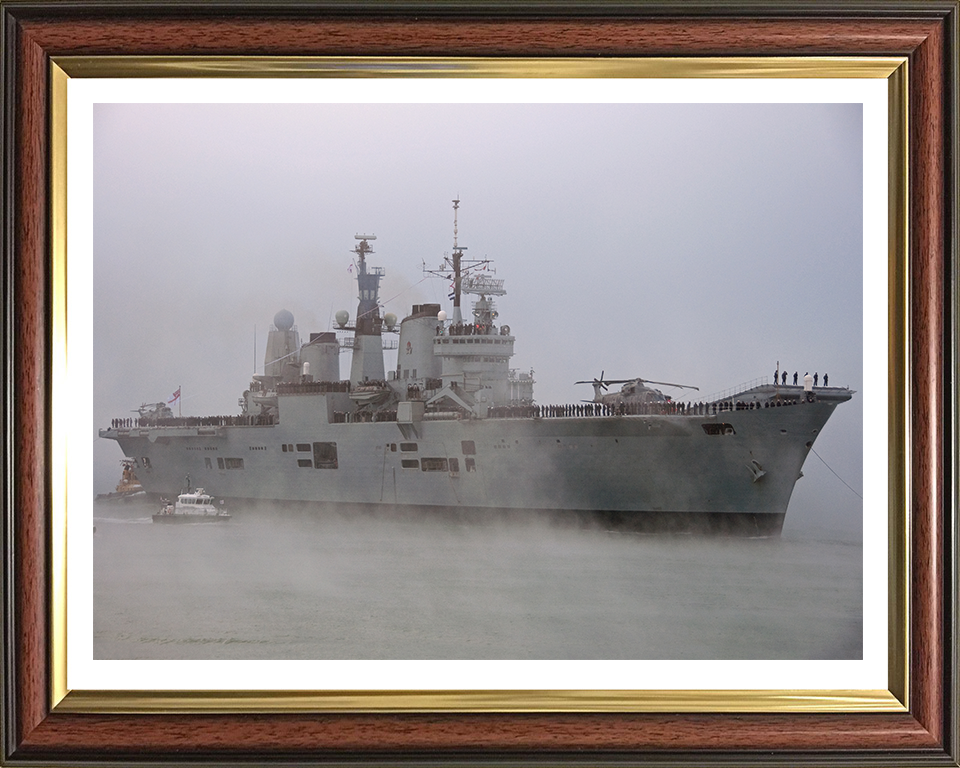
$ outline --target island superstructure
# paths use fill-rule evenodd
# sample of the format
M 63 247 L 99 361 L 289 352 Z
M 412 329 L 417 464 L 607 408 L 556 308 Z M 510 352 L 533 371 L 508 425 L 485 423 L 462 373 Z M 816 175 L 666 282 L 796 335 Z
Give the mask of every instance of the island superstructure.
M 836 406 L 854 394 L 844 387 L 807 389 L 760 382 L 715 400 L 677 402 L 643 379 L 620 380 L 625 386 L 616 396 L 601 394 L 611 381 L 595 380 L 595 401 L 543 406 L 534 399 L 534 374 L 510 367 L 516 341 L 509 326 L 500 322 L 494 299 L 507 293 L 488 260 L 468 259 L 457 239 L 458 200 L 454 200 L 454 247 L 438 268 L 424 271 L 450 280 L 453 287 L 451 316 L 436 303 L 415 304 L 399 324 L 392 313 L 382 314 L 379 291 L 383 268 L 370 265 L 374 235 L 357 235 L 354 251 L 359 304 L 352 326 L 346 311 L 336 313 L 337 328 L 300 337 L 291 312 L 277 311 L 267 342 L 262 375 L 255 375 L 240 399 L 239 415 L 176 418 L 166 409 L 142 409 L 140 418 L 100 431 L 100 437 L 117 440 L 147 492 L 166 495 L 193 484 L 205 487 L 234 504 L 263 501 L 316 504 L 318 510 L 402 509 L 436 515 L 479 513 L 544 514 L 563 520 L 593 520 L 643 531 L 709 532 L 767 536 L 778 534 L 806 456 Z M 349 379 L 340 379 L 340 351 L 352 354 Z M 383 350 L 397 348 L 396 367 L 386 372 Z M 476 297 L 466 318 L 460 302 L 464 295 Z

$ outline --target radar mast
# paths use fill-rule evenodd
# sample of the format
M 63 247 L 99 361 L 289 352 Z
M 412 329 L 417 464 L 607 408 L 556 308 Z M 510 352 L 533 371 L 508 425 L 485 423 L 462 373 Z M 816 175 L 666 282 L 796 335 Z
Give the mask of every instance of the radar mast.
M 358 243 L 353 250 L 357 257 L 358 306 L 353 343 L 353 354 L 351 366 L 351 381 L 354 386 L 370 381 L 379 381 L 385 379 L 381 331 L 383 320 L 379 311 L 379 286 L 385 270 L 381 267 L 368 267 L 366 263 L 366 255 L 374 253 L 369 241 L 377 239 L 375 235 L 364 235 L 358 234 L 354 236 Z
M 424 274 L 440 277 L 452 281 L 453 292 L 450 296 L 453 302 L 453 315 L 450 321 L 455 324 L 462 323 L 461 298 L 462 293 L 471 293 L 481 295 L 481 300 L 486 301 L 486 295 L 502 295 L 506 293 L 503 287 L 504 280 L 476 274 L 474 272 L 483 271 L 495 273 L 490 259 L 466 259 L 463 252 L 468 248 L 458 245 L 458 212 L 460 201 L 458 197 L 453 200 L 454 218 L 453 232 L 454 236 L 452 255 L 446 256 L 437 269 L 423 268 Z

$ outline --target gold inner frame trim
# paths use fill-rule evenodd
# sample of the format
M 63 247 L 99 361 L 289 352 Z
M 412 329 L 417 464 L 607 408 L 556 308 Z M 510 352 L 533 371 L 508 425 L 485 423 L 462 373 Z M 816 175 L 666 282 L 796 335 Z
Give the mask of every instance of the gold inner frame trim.
M 890 331 L 888 337 L 888 548 L 888 685 L 891 692 L 909 709 L 909 677 L 908 662 L 910 650 L 909 602 L 911 574 L 909 555 L 910 549 L 909 472 L 910 398 L 908 370 L 910 361 L 909 302 L 909 204 L 907 192 L 909 188 L 908 116 L 909 68 L 904 64 L 888 77 L 888 307 Z
M 233 56 L 212 57 L 148 56 L 66 56 L 52 58 L 70 77 L 151 78 L 267 78 L 282 77 L 403 78 L 802 78 L 886 78 L 906 63 L 904 57 L 779 57 L 627 58 L 538 58 L 346 57 L 255 57 Z
M 679 713 L 708 712 L 734 713 L 787 712 L 904 712 L 903 706 L 890 692 L 881 690 L 779 691 L 776 690 L 700 690 L 524 690 L 456 691 L 434 690 L 412 691 L 205 691 L 72 691 L 56 708 L 56 712 L 109 714 L 166 713 L 324 712 L 367 712 L 388 713 L 411 712 L 509 712 L 513 713 L 608 712 L 664 712 Z
M 908 709 L 909 591 L 908 434 L 908 260 L 907 145 L 908 65 L 905 57 L 746 57 L 716 58 L 511 59 L 403 58 L 93 56 L 52 58 L 50 74 L 50 208 L 52 303 L 52 431 L 51 604 L 51 707 L 57 712 L 83 713 L 402 712 L 688 712 L 753 713 L 904 712 Z M 869 78 L 888 80 L 889 320 L 889 421 L 888 690 L 708 690 L 284 691 L 145 691 L 69 690 L 67 683 L 67 564 L 66 560 L 67 482 L 66 437 L 64 426 L 67 354 L 66 211 L 67 83 L 72 78 L 265 78 L 269 77 L 408 78 Z
M 52 324 L 51 357 L 50 363 L 53 382 L 51 390 L 51 502 L 50 541 L 51 573 L 49 615 L 52 639 L 51 664 L 52 701 L 56 702 L 66 695 L 67 574 L 66 569 L 67 531 L 67 432 L 63 418 L 69 413 L 69 395 L 66 383 L 67 363 L 67 266 L 66 259 L 67 213 L 66 208 L 67 186 L 67 76 L 59 67 L 53 66 L 50 77 L 50 137 L 51 163 L 49 183 L 49 202 L 51 258 Z

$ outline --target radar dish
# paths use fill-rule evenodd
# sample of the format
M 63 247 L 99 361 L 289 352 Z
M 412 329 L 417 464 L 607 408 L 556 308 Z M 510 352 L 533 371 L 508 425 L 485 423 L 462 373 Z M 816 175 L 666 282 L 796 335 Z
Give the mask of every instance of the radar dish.
M 294 326 L 294 317 L 292 313 L 286 309 L 282 309 L 274 316 L 274 324 L 277 329 L 281 331 L 288 331 Z

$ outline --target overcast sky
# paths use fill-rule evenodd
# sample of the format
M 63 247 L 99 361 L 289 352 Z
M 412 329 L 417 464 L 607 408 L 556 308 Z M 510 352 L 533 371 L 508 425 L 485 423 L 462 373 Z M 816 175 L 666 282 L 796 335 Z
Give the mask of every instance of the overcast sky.
M 404 318 L 413 303 L 437 302 L 449 309 L 447 282 L 423 276 L 421 264 L 437 267 L 453 242 L 452 198 L 460 196 L 459 241 L 473 258 L 493 258 L 509 293 L 498 300 L 499 318 L 517 337 L 512 367 L 535 371 L 535 398 L 544 405 L 592 398 L 592 388 L 573 383 L 605 373 L 608 378 L 640 377 L 699 386 L 697 399 L 760 377 L 772 377 L 778 361 L 788 371 L 829 373 L 831 383 L 863 391 L 863 122 L 860 104 L 636 105 L 97 105 L 94 111 L 94 427 L 101 428 L 145 402 L 167 400 L 181 384 L 183 415 L 232 414 L 262 356 L 270 323 L 280 308 L 291 310 L 302 337 L 331 328 L 336 310 L 356 312 L 356 284 L 348 271 L 355 233 L 376 233 L 372 263 L 387 270 L 380 293 L 386 310 Z M 862 502 L 811 454 L 790 506 L 788 526 L 818 525 L 859 532 Z M 850 486 L 862 493 L 862 395 L 839 407 L 814 448 Z M 114 442 L 94 439 L 95 489 L 110 490 L 119 477 L 120 451 Z M 395 353 L 387 352 L 386 370 L 396 367 Z M 340 371 L 348 376 L 349 357 L 343 354 Z

